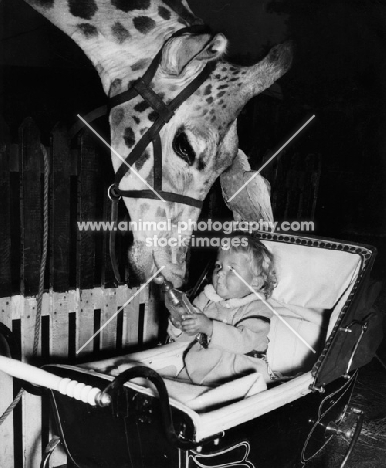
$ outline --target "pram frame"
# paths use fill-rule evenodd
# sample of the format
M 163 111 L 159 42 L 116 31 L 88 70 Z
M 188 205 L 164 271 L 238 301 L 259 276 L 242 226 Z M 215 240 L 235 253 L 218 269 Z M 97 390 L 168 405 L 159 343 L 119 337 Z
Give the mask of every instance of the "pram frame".
M 254 466 L 255 455 L 251 458 L 250 454 L 252 443 L 246 443 L 252 426 L 265 426 L 264 421 L 270 421 L 269 426 L 276 430 L 263 430 L 265 439 L 276 438 L 281 429 L 270 420 L 283 421 L 281 414 L 296 412 L 296 421 L 291 415 L 291 427 L 296 429 L 300 443 L 291 443 L 291 451 L 296 453 L 295 459 L 300 463 L 304 463 L 322 449 L 325 441 L 313 452 L 305 452 L 304 442 L 310 432 L 320 431 L 324 434 L 329 426 L 325 419 L 331 416 L 333 423 L 339 423 L 347 412 L 350 396 L 355 383 L 355 369 L 367 363 L 362 359 L 358 359 L 358 344 L 362 346 L 364 339 L 371 330 L 370 322 L 376 315 L 370 303 L 366 306 L 372 311 L 367 310 L 358 316 L 348 313 L 354 303 L 358 302 L 368 284 L 372 264 L 374 260 L 374 248 L 352 243 L 343 243 L 335 240 L 264 233 L 259 236 L 265 240 L 347 251 L 359 255 L 361 259 L 360 269 L 354 283 L 350 286 L 350 290 L 323 350 L 311 371 L 304 375 L 297 381 L 305 393 L 301 398 L 297 397 L 280 407 L 270 409 L 259 415 L 254 414 L 251 419 L 237 426 L 237 432 L 246 434 L 247 439 L 239 443 L 229 442 L 231 430 L 226 429 L 217 433 L 203 432 L 197 436 L 194 425 L 194 416 L 187 421 L 181 416 L 186 438 L 193 442 L 202 444 L 203 449 L 182 450 L 169 443 L 164 436 L 160 438 L 169 457 L 167 466 L 209 466 L 202 463 L 211 457 L 211 463 L 215 462 L 216 457 L 222 457 L 224 453 L 231 455 L 230 447 L 239 450 L 241 446 L 245 448 L 246 455 L 240 463 L 232 466 Z M 146 420 L 152 414 L 146 410 L 147 401 L 152 401 L 150 408 L 154 406 L 155 396 L 145 394 L 141 411 L 146 414 L 134 417 Z M 339 367 L 329 365 L 329 361 L 338 348 L 342 350 L 349 348 L 351 353 L 340 357 Z M 284 466 L 280 458 L 267 460 L 268 455 L 261 454 L 259 466 Z M 328 402 L 331 394 L 338 395 L 332 409 L 322 411 L 323 402 Z M 62 366 L 54 368 L 50 366 L 49 370 L 56 373 L 69 371 L 69 367 Z M 57 408 L 57 401 L 69 399 L 53 391 L 53 399 Z M 95 372 L 92 378 L 98 380 L 102 390 L 106 387 Z M 147 464 L 146 460 L 141 462 L 145 468 L 152 466 L 162 466 L 158 464 Z M 294 385 L 293 381 L 276 388 L 289 388 Z M 179 412 L 178 405 L 174 404 L 173 417 Z M 372 341 L 375 349 L 379 340 L 378 336 Z M 70 453 L 73 442 L 65 443 Z M 69 437 L 62 432 L 62 440 L 66 441 Z M 281 441 L 282 446 L 288 444 L 283 437 Z M 331 371 L 331 366 L 338 372 L 334 375 Z M 322 438 L 326 440 L 330 438 L 330 433 Z M 366 356 L 367 361 L 371 359 L 371 354 Z M 280 391 L 275 388 L 268 392 Z M 175 419 L 178 425 L 179 415 Z M 114 468 L 121 465 L 113 464 Z M 360 307 L 355 310 L 361 312 Z M 75 372 L 79 375 L 80 369 Z M 129 384 L 126 388 L 135 384 Z M 302 404 L 308 408 L 302 408 Z

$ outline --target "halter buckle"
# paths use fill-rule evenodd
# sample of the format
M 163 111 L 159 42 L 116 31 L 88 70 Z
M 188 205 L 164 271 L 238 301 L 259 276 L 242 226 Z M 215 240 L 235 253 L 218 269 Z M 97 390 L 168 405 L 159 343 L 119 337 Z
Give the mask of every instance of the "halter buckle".
M 110 185 L 107 192 L 108 196 L 111 201 L 118 201 L 122 199 L 122 196 L 118 194 L 117 190 L 118 188 L 115 183 L 114 183 Z

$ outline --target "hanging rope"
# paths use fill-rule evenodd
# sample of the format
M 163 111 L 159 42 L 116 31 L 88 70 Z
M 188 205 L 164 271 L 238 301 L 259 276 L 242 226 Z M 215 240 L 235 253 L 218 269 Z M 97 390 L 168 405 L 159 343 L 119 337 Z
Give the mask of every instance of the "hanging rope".
M 36 318 L 33 348 L 33 356 L 37 356 L 41 324 L 42 303 L 44 290 L 44 275 L 46 264 L 47 256 L 48 234 L 48 200 L 49 178 L 49 161 L 46 149 L 42 144 L 41 146 L 44 158 L 44 194 L 43 201 L 44 199 L 43 214 L 44 212 L 43 221 L 43 250 L 41 260 L 40 268 L 39 287 L 37 299 L 37 314 Z
M 19 402 L 24 392 L 24 390 L 22 387 L 13 401 L 8 407 L 0 418 L 0 427 L 2 424 L 9 415 L 12 412 Z
M 33 351 L 33 357 L 37 356 L 39 341 L 41 324 L 42 304 L 44 289 L 44 274 L 46 265 L 48 245 L 48 200 L 49 178 L 49 158 L 45 147 L 41 144 L 41 149 L 44 159 L 44 185 L 43 208 L 43 249 L 40 266 L 39 283 L 39 287 L 37 299 L 37 311 L 34 334 Z M 21 388 L 14 400 L 5 411 L 0 418 L 0 426 L 17 405 L 19 402 L 24 392 L 24 388 Z

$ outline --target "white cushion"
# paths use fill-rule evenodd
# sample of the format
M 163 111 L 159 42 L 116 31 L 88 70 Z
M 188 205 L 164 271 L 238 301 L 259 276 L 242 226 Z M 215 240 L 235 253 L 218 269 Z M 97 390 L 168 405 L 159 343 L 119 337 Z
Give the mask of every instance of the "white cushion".
M 184 404 L 190 408 L 198 412 L 207 411 L 212 408 L 221 406 L 256 394 L 266 390 L 267 386 L 262 375 L 253 371 L 251 374 L 237 378 L 213 388 L 201 385 L 196 385 L 168 378 L 164 380 L 167 389 L 170 397 Z
M 267 358 L 272 370 L 286 374 L 293 374 L 309 370 L 322 350 L 325 340 L 329 317 L 329 309 L 333 308 L 351 281 L 356 272 L 361 260 L 359 255 L 353 253 L 295 244 L 288 244 L 265 240 L 264 243 L 273 254 L 275 258 L 278 283 L 269 302 L 279 314 L 317 353 L 313 353 L 276 315 L 271 320 L 270 331 L 268 337 L 270 341 L 267 352 Z
M 347 252 L 293 244 L 288 244 L 264 240 L 263 242 L 273 254 L 275 258 L 278 280 L 278 284 L 273 293 L 272 297 L 284 303 L 309 308 L 319 308 L 328 309 L 332 308 L 349 283 L 360 260 L 360 255 Z

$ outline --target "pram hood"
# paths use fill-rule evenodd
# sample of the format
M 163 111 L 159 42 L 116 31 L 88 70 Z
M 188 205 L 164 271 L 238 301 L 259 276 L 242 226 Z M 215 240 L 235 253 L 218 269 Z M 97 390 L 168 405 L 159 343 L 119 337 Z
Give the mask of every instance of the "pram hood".
M 315 380 L 314 384 L 315 388 L 320 388 L 362 366 L 371 361 L 382 339 L 382 313 L 373 305 L 380 291 L 380 283 L 371 282 L 370 275 L 376 254 L 375 247 L 330 239 L 322 239 L 314 237 L 302 237 L 271 234 L 262 234 L 261 238 L 274 252 L 280 259 L 280 253 L 283 249 L 282 244 L 292 244 L 289 248 L 295 250 L 288 259 L 288 248 L 284 248 L 286 255 L 286 265 L 281 275 L 285 278 L 282 282 L 281 291 L 275 291 L 286 301 L 318 310 L 319 307 L 331 310 L 327 339 L 319 356 L 312 369 L 311 373 Z M 301 273 L 302 257 L 307 258 L 307 265 Z M 293 278 L 300 272 L 300 277 L 294 282 Z M 299 287 L 293 286 L 295 282 L 301 283 Z M 321 263 L 320 257 L 325 258 Z

